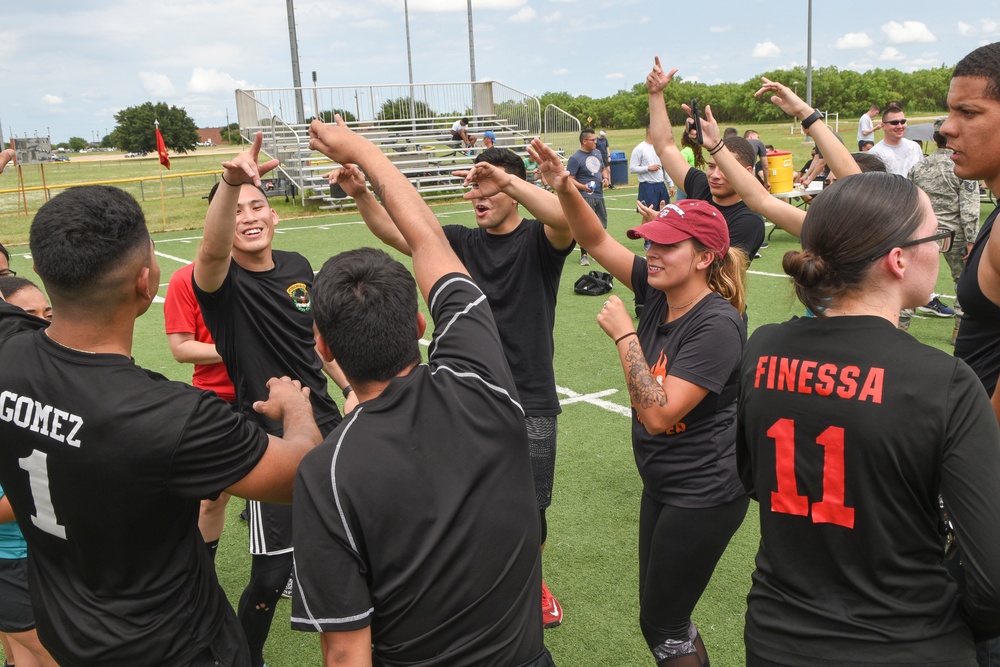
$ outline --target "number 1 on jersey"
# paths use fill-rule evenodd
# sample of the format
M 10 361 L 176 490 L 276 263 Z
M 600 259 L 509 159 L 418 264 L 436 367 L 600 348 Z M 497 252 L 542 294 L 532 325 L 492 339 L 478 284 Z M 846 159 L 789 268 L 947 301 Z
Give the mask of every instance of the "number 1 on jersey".
M 29 483 L 35 506 L 35 513 L 31 518 L 33 523 L 37 528 L 62 539 L 66 539 L 65 527 L 58 523 L 50 494 L 47 464 L 47 453 L 35 450 L 27 457 L 19 459 L 20 467 L 29 473 Z
M 830 523 L 853 529 L 855 509 L 845 505 L 845 441 L 843 428 L 830 426 L 817 437 L 816 443 L 824 448 L 823 483 L 823 496 L 821 501 L 812 504 L 812 522 L 817 523 Z M 800 516 L 808 516 L 810 507 L 808 497 L 799 495 L 795 473 L 795 445 L 794 420 L 780 419 L 765 433 L 775 441 L 775 459 L 777 490 L 771 493 L 771 503 L 772 511 Z

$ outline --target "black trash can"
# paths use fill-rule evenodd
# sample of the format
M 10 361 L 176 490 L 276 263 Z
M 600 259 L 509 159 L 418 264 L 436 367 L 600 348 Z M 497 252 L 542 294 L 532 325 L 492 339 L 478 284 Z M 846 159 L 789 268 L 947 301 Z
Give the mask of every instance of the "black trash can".
M 628 162 L 624 151 L 614 150 L 609 153 L 610 156 L 611 184 L 615 186 L 620 185 L 628 185 L 629 179 Z

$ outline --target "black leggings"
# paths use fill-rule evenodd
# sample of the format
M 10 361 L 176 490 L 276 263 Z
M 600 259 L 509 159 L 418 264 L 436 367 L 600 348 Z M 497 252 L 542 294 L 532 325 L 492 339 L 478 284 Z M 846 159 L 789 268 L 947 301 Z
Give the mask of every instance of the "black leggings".
M 276 605 L 282 594 L 290 577 L 293 561 L 293 552 L 276 555 L 253 555 L 249 582 L 242 594 L 238 608 L 238 616 L 248 642 L 253 667 L 260 667 L 264 664 L 263 655 L 263 648 L 268 636 Z
M 716 566 L 732 536 L 741 525 L 750 501 L 744 496 L 721 506 L 701 509 L 688 509 L 662 504 L 644 492 L 641 501 L 639 525 L 639 568 L 640 624 L 644 638 L 654 655 L 666 643 L 684 642 L 690 639 L 691 613 L 708 584 Z

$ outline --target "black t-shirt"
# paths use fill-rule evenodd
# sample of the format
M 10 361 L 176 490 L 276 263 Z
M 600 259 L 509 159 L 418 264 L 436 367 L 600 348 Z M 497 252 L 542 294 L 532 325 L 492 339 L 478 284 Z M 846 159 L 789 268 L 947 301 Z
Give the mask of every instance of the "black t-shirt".
M 524 419 L 486 298 L 467 276 L 452 273 L 435 284 L 428 302 L 436 327 L 427 365 L 418 365 L 407 375 L 393 379 L 379 397 L 363 402 L 300 466 L 296 481 L 293 525 L 296 550 L 297 593 L 293 601 L 292 628 L 309 631 L 340 632 L 371 626 L 375 666 L 512 666 L 527 663 L 543 652 L 540 592 L 539 527 Z
M 526 218 L 515 230 L 507 234 L 490 234 L 486 230 L 455 225 L 444 226 L 445 235 L 474 280 L 487 296 L 503 345 L 505 356 L 510 367 L 521 402 L 527 416 L 554 416 L 561 412 L 556 390 L 553 366 L 553 332 L 559 283 L 566 257 L 572 250 L 575 244 L 564 250 L 556 250 L 547 239 L 544 225 L 536 220 Z
M 741 200 L 734 204 L 727 206 L 719 205 L 713 201 L 706 173 L 692 167 L 688 171 L 684 184 L 684 190 L 688 198 L 704 200 L 714 205 L 723 215 L 726 220 L 730 235 L 730 245 L 739 248 L 745 252 L 749 261 L 752 262 L 765 238 L 765 230 L 763 218 L 751 209 Z
M 742 365 L 738 444 L 741 478 L 760 505 L 761 538 L 746 619 L 746 646 L 759 656 L 783 664 L 836 665 L 974 665 L 973 629 L 987 636 L 1000 632 L 1000 503 L 995 490 L 1000 474 L 1000 431 L 983 389 L 966 363 L 920 343 L 879 316 L 848 316 L 832 318 L 804 318 L 758 328 L 748 342 Z M 940 492 L 955 523 L 966 580 L 964 595 L 944 566 L 937 507 Z
M 1000 308 L 986 297 L 979 287 L 978 272 L 983 253 L 1000 210 L 999 206 L 990 214 L 979 233 L 958 282 L 957 293 L 963 312 L 962 320 L 955 346 L 955 356 L 969 364 L 983 384 L 988 394 L 992 395 L 1000 377 Z
M 248 417 L 255 420 L 271 434 L 281 435 L 282 424 L 255 412 L 253 402 L 268 398 L 267 381 L 272 377 L 288 376 L 309 387 L 314 416 L 323 433 L 341 420 L 340 412 L 329 395 L 321 361 L 315 350 L 310 295 L 313 272 L 307 260 L 297 253 L 273 250 L 274 269 L 252 273 L 231 260 L 229 271 L 221 287 L 213 293 L 206 293 L 191 279 L 205 321 L 234 385 L 240 410 Z
M 709 394 L 667 433 L 651 435 L 639 421 L 633 408 L 632 433 L 633 450 L 645 491 L 660 502 L 680 507 L 698 508 L 718 506 L 745 495 L 737 473 L 735 455 L 735 422 L 739 362 L 746 336 L 745 323 L 730 302 L 713 291 L 678 320 L 663 325 L 668 309 L 665 293 L 648 285 L 647 262 L 643 257 L 635 257 L 631 282 L 636 293 L 644 293 L 646 300 L 637 331 L 644 355 L 654 377 L 661 384 L 669 374 L 709 390 Z
M 213 496 L 244 477 L 257 464 L 267 447 L 267 436 L 217 397 L 143 369 L 122 355 L 80 353 L 57 344 L 41 330 L 4 335 L 0 345 L 0 483 L 9 498 L 28 546 L 29 582 L 39 637 L 61 666 L 150 664 L 152 655 L 158 664 L 185 664 L 214 638 L 225 615 L 233 612 L 217 580 L 197 526 L 200 499 Z M 9 305 L 0 303 L 0 322 L 8 323 Z

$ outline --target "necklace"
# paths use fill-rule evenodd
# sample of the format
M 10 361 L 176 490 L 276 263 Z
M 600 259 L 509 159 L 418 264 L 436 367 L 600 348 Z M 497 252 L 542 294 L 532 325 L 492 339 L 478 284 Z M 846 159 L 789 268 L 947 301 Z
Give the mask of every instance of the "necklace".
M 93 355 L 98 353 L 86 350 L 82 350 L 65 345 L 56 340 L 52 338 L 47 329 L 44 332 L 47 338 L 54 343 L 59 346 L 65 349 L 84 354 L 88 354 Z
M 693 299 L 687 303 L 683 305 L 677 306 L 670 306 L 671 309 L 677 310 L 684 309 L 692 305 L 710 291 L 710 287 L 707 287 Z

